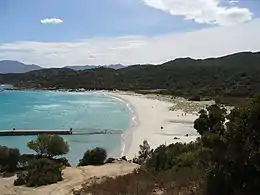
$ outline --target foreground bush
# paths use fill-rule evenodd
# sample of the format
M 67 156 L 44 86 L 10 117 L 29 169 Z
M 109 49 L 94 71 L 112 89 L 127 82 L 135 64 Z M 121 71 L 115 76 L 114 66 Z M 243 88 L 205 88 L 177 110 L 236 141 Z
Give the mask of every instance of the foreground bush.
M 100 165 L 104 164 L 104 162 L 107 157 L 107 153 L 105 149 L 98 147 L 95 148 L 91 150 L 87 150 L 84 154 L 83 158 L 81 159 L 80 160 L 78 166 L 96 165 Z
M 16 170 L 18 162 L 20 157 L 20 153 L 18 149 L 9 148 L 5 146 L 0 146 L 0 166 L 1 172 L 14 172 Z
M 180 170 L 172 169 L 165 171 L 161 171 L 156 174 L 154 174 L 146 170 L 141 168 L 141 169 L 133 173 L 127 175 L 121 176 L 114 178 L 107 178 L 101 183 L 98 181 L 90 186 L 84 184 L 81 193 L 83 195 L 91 194 L 100 195 L 128 194 L 130 195 L 134 194 L 143 195 L 159 194 L 166 195 L 202 195 L 204 191 L 205 186 L 205 182 L 203 172 L 197 169 L 189 168 L 184 168 Z
M 26 170 L 17 174 L 17 178 L 14 182 L 14 185 L 25 185 L 29 187 L 39 186 L 51 184 L 56 183 L 62 180 L 62 166 L 58 163 L 56 163 L 51 160 L 44 158 L 40 158 L 42 159 L 35 159 L 28 162 L 28 166 Z
M 90 186 L 84 185 L 81 194 L 87 194 L 104 195 L 125 194 L 137 194 L 141 195 L 143 194 L 148 195 L 152 194 L 152 193 L 154 186 L 154 182 L 146 173 L 142 171 L 143 172 L 134 173 L 123 176 L 115 177 L 117 178 L 106 178 L 104 182 L 101 183 L 97 182 Z

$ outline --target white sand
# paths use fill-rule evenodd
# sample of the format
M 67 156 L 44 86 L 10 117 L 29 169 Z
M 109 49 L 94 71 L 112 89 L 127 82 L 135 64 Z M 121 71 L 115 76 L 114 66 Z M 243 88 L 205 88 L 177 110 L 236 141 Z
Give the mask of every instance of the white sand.
M 198 136 L 197 132 L 193 127 L 193 122 L 198 116 L 191 114 L 185 114 L 182 110 L 172 111 L 169 110 L 170 107 L 174 106 L 174 104 L 169 102 L 149 98 L 143 95 L 140 95 L 122 92 L 116 92 L 112 93 L 106 93 L 106 94 L 119 98 L 127 103 L 132 107 L 133 111 L 136 116 L 133 121 L 133 127 L 124 134 L 123 137 L 125 146 L 123 148 L 123 155 L 126 155 L 128 159 L 130 159 L 137 155 L 139 150 L 139 145 L 145 140 L 147 140 L 152 148 L 154 149 L 160 145 L 165 144 L 167 145 L 172 143 L 181 142 L 188 142 L 195 141 Z M 186 134 L 190 134 L 187 138 Z M 175 136 L 179 139 L 174 139 Z

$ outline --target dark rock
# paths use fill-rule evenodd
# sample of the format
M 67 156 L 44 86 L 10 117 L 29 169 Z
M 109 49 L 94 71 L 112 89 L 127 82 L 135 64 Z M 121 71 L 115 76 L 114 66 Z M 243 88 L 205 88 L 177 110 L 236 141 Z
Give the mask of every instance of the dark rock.
M 127 160 L 126 156 L 122 156 L 121 159 L 122 160 L 127 161 Z
M 105 164 L 110 163 L 114 163 L 116 159 L 114 158 L 108 158 L 105 162 Z

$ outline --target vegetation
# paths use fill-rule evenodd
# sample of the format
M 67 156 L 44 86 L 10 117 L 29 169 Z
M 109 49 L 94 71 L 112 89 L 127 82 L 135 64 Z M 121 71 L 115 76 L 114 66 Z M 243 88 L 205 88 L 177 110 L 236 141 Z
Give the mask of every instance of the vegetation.
M 82 159 L 80 159 L 78 166 L 96 165 L 100 165 L 104 164 L 105 161 L 107 157 L 107 153 L 105 149 L 98 147 L 95 148 L 91 150 L 87 150 L 84 154 L 84 155 Z
M 17 174 L 17 178 L 14 182 L 14 185 L 25 185 L 29 187 L 40 186 L 55 183 L 62 180 L 62 169 L 61 164 L 56 163 L 46 158 L 41 158 L 35 160 L 29 161 L 28 167 L 27 167 L 26 171 L 21 172 Z
M 9 148 L 5 146 L 0 146 L 0 168 L 1 172 L 14 172 L 16 170 L 20 157 L 20 153 L 18 149 L 10 148 Z
M 14 185 L 25 185 L 30 187 L 34 186 L 38 186 L 50 184 L 55 183 L 62 180 L 62 168 L 65 166 L 70 166 L 66 158 L 59 158 L 57 159 L 53 157 L 67 153 L 69 148 L 68 144 L 64 141 L 62 137 L 55 135 L 39 135 L 37 139 L 28 143 L 28 147 L 33 150 L 37 152 L 37 155 L 31 154 L 25 154 L 21 155 L 18 149 L 9 148 L 5 146 L 0 146 L 0 168 L 2 172 L 6 174 L 11 173 L 17 173 L 17 178 L 14 182 Z
M 157 89 L 157 93 L 169 94 L 186 97 L 198 100 L 204 97 L 216 97 L 226 103 L 241 103 L 241 98 L 252 98 L 254 94 L 260 90 L 260 69 L 259 65 L 260 57 L 260 52 L 256 53 L 244 52 L 223 57 L 201 60 L 196 60 L 188 58 L 178 59 L 164 63 L 158 66 L 146 65 L 137 65 L 115 70 L 104 67 L 90 70 L 76 71 L 69 69 L 46 69 L 34 71 L 23 74 L 0 74 L 0 82 L 12 84 L 17 87 L 24 88 L 30 88 L 69 89 L 76 89 L 80 88 L 89 89 L 105 89 L 110 90 L 115 89 L 126 90 L 147 91 Z
M 133 161 L 133 162 L 141 165 L 142 164 L 149 158 L 152 152 L 150 148 L 150 146 L 147 140 L 144 140 L 142 145 L 139 145 L 139 147 L 140 149 L 138 158 L 134 158 Z
M 39 135 L 36 140 L 31 140 L 33 141 L 28 142 L 27 146 L 32 150 L 33 150 L 40 156 L 46 156 L 50 158 L 68 153 L 69 149 L 68 143 L 64 141 L 65 140 L 61 137 L 57 135 L 53 135 L 44 134 L 40 135 Z
M 200 116 L 194 122 L 194 127 L 201 136 L 196 142 L 187 144 L 176 143 L 168 146 L 162 145 L 153 151 L 137 172 L 124 176 L 116 178 L 108 178 L 102 183 L 97 183 L 90 187 L 84 187 L 83 193 L 106 194 L 139 194 L 144 195 L 156 192 L 163 194 L 208 195 L 217 195 L 221 194 L 226 195 L 257 195 L 260 191 L 260 149 L 260 97 L 255 97 L 251 104 L 246 107 L 238 107 L 234 109 L 229 113 L 222 107 L 218 105 L 214 105 L 210 106 L 205 110 L 200 111 Z M 141 149 L 140 154 L 143 153 Z
M 17 174 L 17 178 L 14 182 L 14 185 L 25 185 L 29 187 L 45 185 L 55 183 L 62 180 L 62 166 L 69 166 L 67 159 L 63 158 L 58 159 L 54 159 L 53 157 L 65 154 L 69 151 L 69 147 L 67 143 L 63 138 L 57 135 L 49 135 L 39 135 L 36 140 L 31 140 L 33 141 L 28 142 L 27 146 L 31 149 L 35 151 L 38 155 L 29 154 L 25 154 L 20 157 L 19 161 L 20 167 L 22 171 Z

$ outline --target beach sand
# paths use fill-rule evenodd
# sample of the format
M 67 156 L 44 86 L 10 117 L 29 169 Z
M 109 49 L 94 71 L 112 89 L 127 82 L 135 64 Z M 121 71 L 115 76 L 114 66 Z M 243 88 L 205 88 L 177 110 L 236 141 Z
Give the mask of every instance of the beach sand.
M 73 190 L 78 190 L 82 188 L 82 184 L 86 183 L 90 183 L 94 180 L 93 177 L 101 179 L 106 176 L 110 177 L 114 177 L 127 174 L 132 172 L 139 167 L 139 165 L 126 162 L 120 162 L 116 163 L 108 164 L 101 166 L 95 166 L 77 167 L 79 168 L 73 167 L 69 167 L 63 170 L 63 181 L 55 184 L 40 187 L 36 188 L 30 188 L 22 186 L 14 186 L 13 183 L 15 177 L 5 178 L 0 178 L 0 195 L 69 195 L 73 194 Z
M 137 155 L 139 150 L 139 145 L 146 139 L 153 150 L 160 145 L 164 144 L 168 145 L 175 142 L 187 143 L 196 140 L 199 136 L 196 131 L 193 127 L 194 120 L 198 117 L 196 113 L 202 108 L 211 102 L 190 102 L 186 100 L 182 99 L 175 99 L 170 102 L 170 98 L 163 99 L 163 96 L 140 95 L 138 94 L 122 92 L 105 93 L 106 94 L 120 99 L 124 101 L 132 108 L 134 117 L 132 123 L 133 123 L 131 129 L 127 130 L 123 137 L 122 143 L 123 141 L 122 155 L 126 155 L 128 159 L 131 159 Z M 185 106 L 186 112 L 180 110 L 180 102 Z M 179 110 L 169 110 L 175 107 Z

